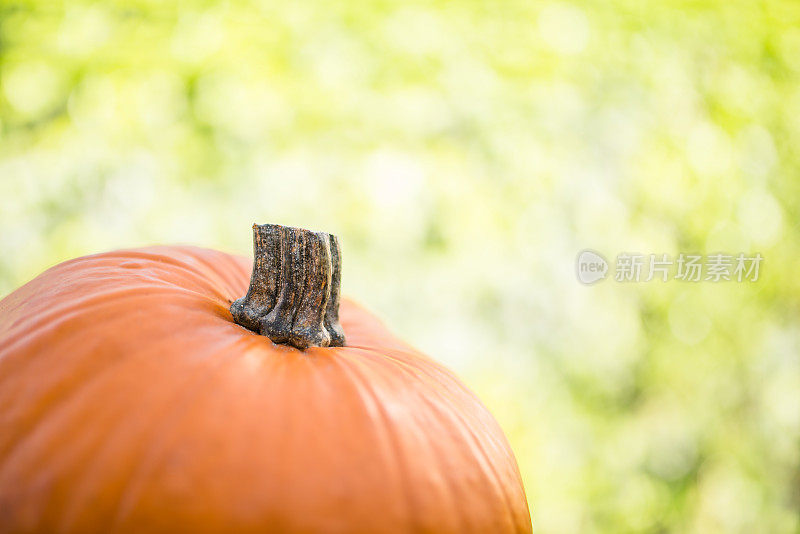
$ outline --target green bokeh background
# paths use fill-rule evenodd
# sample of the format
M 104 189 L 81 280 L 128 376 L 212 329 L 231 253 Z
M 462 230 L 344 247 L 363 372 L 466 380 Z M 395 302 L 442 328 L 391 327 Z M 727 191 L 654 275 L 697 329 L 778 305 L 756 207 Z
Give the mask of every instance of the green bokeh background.
M 0 294 L 6 294 L 56 262 L 102 250 L 156 243 L 187 242 L 249 255 L 252 222 L 270 222 L 328 230 L 341 236 L 344 256 L 343 291 L 373 308 L 403 337 L 451 367 L 481 396 L 501 423 L 517 455 L 538 533 L 646 532 L 800 532 L 800 227 L 800 2 L 723 1 L 439 2 L 348 1 L 268 2 L 4 2 L 0 7 Z M 587 246 L 613 259 L 619 253 L 759 252 L 765 257 L 758 282 L 577 283 L 574 267 L 576 253 Z

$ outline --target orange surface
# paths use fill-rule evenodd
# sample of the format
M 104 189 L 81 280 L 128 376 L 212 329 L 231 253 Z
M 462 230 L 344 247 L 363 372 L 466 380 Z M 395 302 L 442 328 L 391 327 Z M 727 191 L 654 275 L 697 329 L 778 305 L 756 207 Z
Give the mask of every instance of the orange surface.
M 68 261 L 50 269 L 0 302 L 0 532 L 142 533 L 345 532 L 518 533 L 531 531 L 529 512 L 514 456 L 498 425 L 478 399 L 448 370 L 394 337 L 366 310 L 344 298 L 339 314 L 347 337 L 347 347 L 300 350 L 278 345 L 234 323 L 227 307 L 246 292 L 252 261 L 210 250 L 190 247 L 157 247 L 111 252 Z

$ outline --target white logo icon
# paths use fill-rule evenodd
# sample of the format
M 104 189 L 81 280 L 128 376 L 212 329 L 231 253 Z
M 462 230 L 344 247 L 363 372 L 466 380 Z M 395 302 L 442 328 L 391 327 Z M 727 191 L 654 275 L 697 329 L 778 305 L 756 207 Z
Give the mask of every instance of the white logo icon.
M 604 257 L 595 251 L 589 249 L 585 249 L 579 253 L 576 259 L 576 273 L 578 280 L 582 283 L 587 285 L 595 283 L 605 278 L 608 272 L 609 266 Z

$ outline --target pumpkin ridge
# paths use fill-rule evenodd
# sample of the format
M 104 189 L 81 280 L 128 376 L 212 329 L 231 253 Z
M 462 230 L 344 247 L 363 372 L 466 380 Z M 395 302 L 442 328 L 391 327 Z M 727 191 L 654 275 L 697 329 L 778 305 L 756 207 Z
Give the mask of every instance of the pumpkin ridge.
M 88 295 L 76 301 L 70 301 L 70 305 L 66 308 L 52 307 L 41 314 L 29 316 L 18 321 L 10 331 L 11 341 L 0 350 L 0 362 L 3 358 L 3 352 L 13 353 L 20 343 L 24 343 L 29 336 L 36 331 L 40 330 L 45 333 L 64 326 L 70 321 L 77 320 L 85 317 L 88 310 L 96 312 L 105 307 L 115 307 L 119 304 L 118 299 L 127 300 L 135 300 L 139 299 L 147 301 L 159 295 L 152 290 L 158 289 L 165 295 L 170 295 L 174 298 L 201 299 L 215 305 L 225 307 L 223 303 L 199 292 L 163 284 L 150 287 L 118 288 Z M 164 303 L 175 304 L 174 299 Z M 151 290 L 145 294 L 140 294 L 145 290 Z M 20 332 L 14 332 L 15 327 Z
M 407 473 L 407 468 L 404 464 L 408 461 L 402 450 L 398 436 L 391 430 L 390 417 L 382 407 L 375 391 L 370 386 L 370 382 L 357 372 L 351 364 L 352 360 L 334 359 L 334 363 L 339 366 L 354 388 L 360 392 L 366 392 L 372 407 L 365 405 L 366 414 L 378 413 L 382 424 L 374 426 L 372 431 L 382 437 L 377 441 L 384 443 L 399 460 L 402 465 L 394 470 L 400 475 L 395 477 L 399 482 L 405 503 L 405 509 L 410 512 L 411 520 L 410 522 L 413 526 L 416 522 L 415 506 L 414 508 L 410 482 Z M 382 464 L 391 469 L 392 462 L 387 462 L 384 454 Z
M 197 371 L 204 375 L 193 381 L 185 381 L 182 391 L 190 390 L 185 394 L 179 395 L 183 400 L 178 407 L 173 406 L 169 416 L 162 417 L 158 427 L 165 430 L 163 433 L 155 432 L 160 443 L 169 442 L 168 437 L 171 428 L 173 437 L 177 430 L 178 426 L 176 422 L 181 416 L 185 417 L 190 411 L 194 404 L 186 400 L 209 393 L 201 388 L 189 390 L 190 386 L 210 382 L 230 364 L 230 360 L 223 357 L 232 347 L 243 342 L 242 338 L 235 338 L 223 343 L 207 354 L 206 359 L 213 363 L 213 368 L 203 367 Z M 166 452 L 165 447 L 161 447 L 160 451 L 156 452 L 157 447 L 151 444 L 147 453 L 130 478 L 129 482 L 118 499 L 111 526 L 112 530 L 121 527 L 139 501 L 138 493 L 146 486 L 146 480 L 152 476 Z M 238 356 L 234 354 L 232 358 Z
M 494 488 L 496 492 L 503 500 L 509 515 L 513 512 L 510 503 L 510 499 L 503 489 L 500 476 L 489 460 L 489 455 L 468 423 L 461 414 L 455 413 L 463 436 L 466 430 L 473 446 L 478 446 L 480 462 L 483 467 L 480 471 L 486 478 L 486 482 Z M 456 377 L 450 373 L 444 372 L 438 375 L 427 374 L 426 368 L 413 366 L 409 363 L 397 359 L 388 354 L 381 353 L 374 356 L 389 359 L 420 372 L 424 374 L 426 379 L 438 385 L 445 385 L 441 379 L 443 376 L 449 382 L 456 384 Z M 439 396 L 444 404 L 451 406 L 459 403 L 449 386 L 444 388 L 432 388 L 433 394 Z M 422 401 L 438 411 L 442 410 L 439 405 L 434 405 L 429 397 L 422 395 Z M 468 388 L 462 386 L 458 388 L 458 393 L 474 396 Z M 431 362 L 433 368 L 440 367 L 436 362 Z M 483 406 L 477 405 L 478 409 L 483 410 Z M 416 378 L 420 378 L 417 374 L 412 372 Z M 487 471 L 491 472 L 491 476 L 487 476 Z
M 461 414 L 454 412 L 454 416 L 459 423 L 458 427 L 462 435 L 468 435 L 474 451 L 475 447 L 480 453 L 475 455 L 483 468 L 479 470 L 485 478 L 487 483 L 492 486 L 496 494 L 500 496 L 505 506 L 508 516 L 513 517 L 514 515 L 509 496 L 504 490 L 502 482 L 496 468 L 489 459 L 490 457 L 478 436 Z M 426 404 L 431 405 L 431 400 L 426 397 L 422 399 Z M 440 394 L 441 390 L 435 389 L 433 394 Z M 515 519 L 514 528 L 518 526 Z M 491 476 L 487 476 L 490 472 Z
M 421 367 L 416 367 L 412 363 L 395 358 L 388 354 L 379 352 L 374 349 L 367 349 L 358 347 L 358 350 L 370 352 L 375 358 L 361 358 L 357 360 L 358 364 L 362 365 L 366 362 L 373 366 L 378 360 L 386 359 L 394 362 L 398 368 L 405 376 L 409 376 L 422 382 L 426 382 L 428 380 L 435 381 L 435 378 L 427 375 Z M 465 520 L 458 507 L 451 497 L 448 502 L 452 512 L 449 516 L 456 518 L 456 528 L 455 532 L 463 533 L 468 531 L 464 522 Z M 447 463 L 429 434 L 425 431 L 424 435 L 428 450 L 432 452 L 437 458 L 437 463 L 441 466 L 447 465 Z M 423 402 L 430 407 L 440 416 L 446 416 L 446 411 L 442 410 L 440 404 L 433 404 L 425 395 L 419 395 Z M 452 480 L 447 477 L 441 477 L 449 489 L 448 497 L 456 494 L 456 488 Z
M 468 388 L 459 383 L 459 379 L 454 374 L 437 362 L 422 355 L 416 353 L 414 349 L 403 350 L 399 349 L 393 349 L 384 351 L 380 351 L 374 348 L 359 346 L 353 347 L 349 346 L 347 347 L 365 351 L 380 359 L 386 359 L 395 362 L 401 366 L 409 367 L 424 373 L 427 378 L 441 385 L 446 381 L 450 384 L 454 385 L 458 387 L 459 392 L 467 394 L 480 404 L 479 398 Z M 407 359 L 401 358 L 389 353 L 392 352 L 402 352 Z
M 88 374 L 89 378 L 78 384 L 71 386 L 56 399 L 49 399 L 48 404 L 55 404 L 55 408 L 50 410 L 49 415 L 50 422 L 74 404 L 74 397 L 81 394 L 86 395 L 85 390 L 107 378 L 107 374 L 112 372 L 118 367 L 148 351 L 153 351 L 152 346 L 147 346 L 127 354 L 125 358 L 114 355 L 104 358 L 106 364 L 99 367 L 87 369 L 83 374 Z M 13 457 L 14 452 L 17 447 L 24 445 L 25 438 L 23 436 L 13 448 L 2 452 L 2 456 L 6 458 Z M 35 424 L 22 431 L 19 435 L 30 437 L 37 432 Z M 90 352 L 84 356 L 83 362 L 98 361 L 96 352 Z M 4 472 L 0 464 L 0 479 L 3 479 Z M 170 345 L 170 340 L 163 340 L 162 345 Z M 59 384 L 55 383 L 52 387 L 57 388 Z M 120 318 L 119 322 L 124 322 L 124 318 Z M 10 465 L 16 463 L 11 460 Z M 43 397 L 49 394 L 44 392 Z
M 224 301 L 231 297 L 222 293 L 219 287 L 221 281 L 226 286 L 228 281 L 202 257 L 210 252 L 220 256 L 230 256 L 203 247 L 185 246 L 157 246 L 128 249 L 117 252 L 102 253 L 83 257 L 76 260 L 102 261 L 101 267 L 105 267 L 105 260 L 123 259 L 143 262 L 152 268 L 152 278 L 168 284 L 187 289 L 184 284 L 178 284 L 171 280 L 164 279 L 157 276 L 168 266 L 180 269 L 184 274 L 189 274 L 196 286 L 208 292 L 208 296 L 212 296 Z M 181 255 L 192 259 L 179 258 L 168 253 L 177 250 Z
M 228 295 L 221 295 L 222 299 L 229 305 L 235 297 L 236 293 L 245 290 L 249 274 L 238 261 L 239 257 L 229 254 L 223 253 L 210 249 L 200 247 L 186 246 L 186 253 L 203 266 L 204 272 L 209 272 L 215 275 L 214 286 L 220 285 L 225 286 L 228 291 Z M 235 280 L 229 277 L 231 273 L 229 269 L 219 269 L 216 263 L 210 262 L 210 259 L 225 261 L 236 273 Z

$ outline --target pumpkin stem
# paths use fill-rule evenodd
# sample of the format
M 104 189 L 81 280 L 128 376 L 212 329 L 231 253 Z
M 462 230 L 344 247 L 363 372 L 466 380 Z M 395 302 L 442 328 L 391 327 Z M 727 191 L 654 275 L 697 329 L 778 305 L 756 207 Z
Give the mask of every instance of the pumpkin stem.
M 287 344 L 302 349 L 314 346 L 343 346 L 346 341 L 338 317 L 341 265 L 341 256 L 338 239 L 330 234 L 271 224 L 253 224 L 254 262 L 248 293 L 232 303 L 230 310 L 236 323 L 270 338 L 274 343 Z

